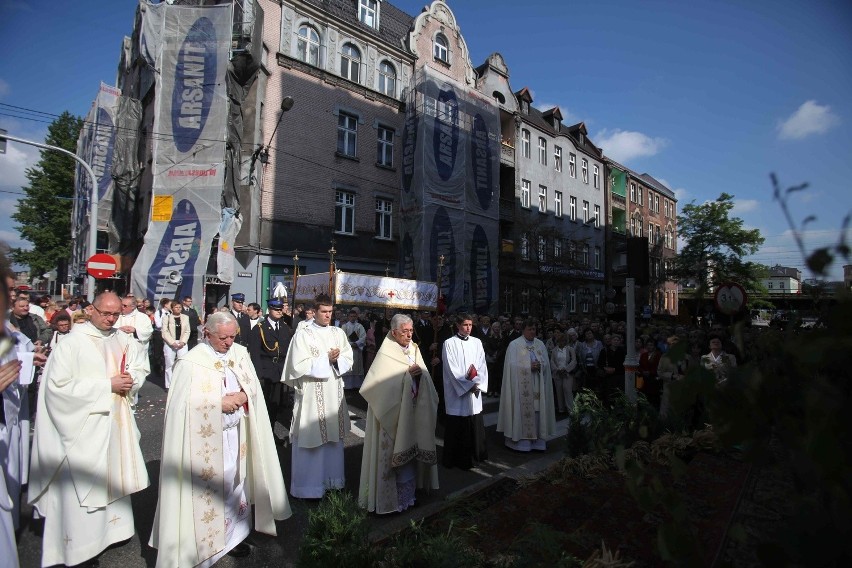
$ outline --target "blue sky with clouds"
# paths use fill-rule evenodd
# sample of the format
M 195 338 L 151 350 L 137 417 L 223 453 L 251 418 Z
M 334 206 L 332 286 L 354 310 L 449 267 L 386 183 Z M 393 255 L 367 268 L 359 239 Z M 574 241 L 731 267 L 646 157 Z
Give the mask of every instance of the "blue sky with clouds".
M 560 107 L 566 123 L 585 121 L 593 140 L 611 157 L 639 172 L 647 172 L 671 187 L 683 203 L 713 199 L 723 191 L 736 195 L 736 213 L 751 227 L 759 228 L 768 240 L 755 259 L 768 264 L 801 265 L 789 228 L 772 196 L 769 174 L 775 171 L 784 187 L 809 181 L 811 188 L 790 198 L 797 223 L 812 214 L 818 219 L 808 224 L 804 239 L 809 249 L 836 243 L 843 218 L 852 211 L 852 194 L 846 187 L 852 175 L 852 3 L 847 0 L 758 0 L 687 2 L 672 0 L 597 0 L 579 1 L 449 0 L 476 66 L 495 50 L 501 52 L 509 67 L 512 88 L 530 87 L 538 108 Z M 132 30 L 135 0 L 57 2 L 53 0 L 0 0 L 0 127 L 18 136 L 42 140 L 47 124 L 26 119 L 10 105 L 57 115 L 66 109 L 81 117 L 87 112 L 102 80 L 113 84 L 121 38 Z M 19 245 L 9 214 L 14 211 L 25 168 L 37 159 L 36 149 L 10 144 L 8 154 L 0 157 L 0 238 Z M 396 0 L 394 4 L 414 16 L 422 9 L 425 0 Z M 836 265 L 831 276 L 839 280 L 843 271 Z

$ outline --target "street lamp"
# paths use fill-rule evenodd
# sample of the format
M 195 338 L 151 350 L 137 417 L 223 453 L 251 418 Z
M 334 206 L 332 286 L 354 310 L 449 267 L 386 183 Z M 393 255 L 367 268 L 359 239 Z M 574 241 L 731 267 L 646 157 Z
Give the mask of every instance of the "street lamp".
M 271 136 L 270 141 L 266 146 L 261 146 L 258 150 L 260 162 L 265 165 L 268 163 L 269 155 L 269 147 L 274 139 L 277 130 L 281 123 L 285 112 L 289 111 L 294 105 L 294 100 L 291 96 L 286 96 L 282 99 L 280 107 L 281 111 L 275 127 Z

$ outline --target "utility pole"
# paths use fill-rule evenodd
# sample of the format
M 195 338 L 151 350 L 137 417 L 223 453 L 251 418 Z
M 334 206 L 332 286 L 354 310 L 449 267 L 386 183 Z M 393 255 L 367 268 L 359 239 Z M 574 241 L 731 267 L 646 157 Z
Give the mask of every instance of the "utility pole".
M 90 201 L 89 226 L 88 253 L 90 258 L 96 253 L 97 239 L 97 220 L 98 194 L 97 179 L 90 165 L 75 154 L 62 148 L 55 146 L 36 142 L 9 135 L 4 132 L 0 133 L 0 145 L 5 149 L 5 144 L 6 140 L 34 146 L 44 149 L 60 152 L 69 156 L 82 165 L 87 172 L 92 182 L 92 193 Z M 93 276 L 88 275 L 87 298 L 90 303 L 94 300 L 95 280 Z

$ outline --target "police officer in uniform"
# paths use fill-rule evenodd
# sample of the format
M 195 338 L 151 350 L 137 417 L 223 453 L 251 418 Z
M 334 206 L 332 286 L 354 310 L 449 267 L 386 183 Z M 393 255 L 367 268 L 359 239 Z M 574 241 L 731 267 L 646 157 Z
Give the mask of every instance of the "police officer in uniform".
M 231 295 L 231 312 L 236 318 L 238 325 L 238 334 L 235 340 L 238 344 L 248 348 L 249 346 L 251 327 L 251 318 L 244 312 L 245 296 L 243 293 L 236 293 Z
M 292 330 L 282 318 L 284 311 L 284 304 L 279 298 L 273 298 L 267 301 L 268 312 L 266 316 L 260 320 L 250 332 L 249 352 L 256 371 L 260 380 L 270 419 L 273 425 L 279 413 L 284 395 L 283 390 L 285 386 L 281 381 L 286 357 L 292 335 Z

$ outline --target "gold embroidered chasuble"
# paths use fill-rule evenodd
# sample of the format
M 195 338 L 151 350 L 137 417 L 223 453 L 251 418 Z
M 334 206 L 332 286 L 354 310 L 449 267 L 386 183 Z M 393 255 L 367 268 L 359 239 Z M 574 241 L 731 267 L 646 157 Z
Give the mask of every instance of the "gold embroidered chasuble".
M 555 432 L 555 419 L 552 384 L 549 360 L 545 344 L 536 338 L 530 347 L 522 335 L 511 342 L 507 348 L 498 416 L 497 430 L 514 441 L 525 439 L 533 440 L 550 436 Z M 531 372 L 531 351 L 541 366 L 540 372 Z M 536 412 L 540 413 L 536 424 Z
M 226 367 L 231 370 L 248 398 L 248 408 L 240 419 L 238 469 L 249 503 L 255 505 L 254 513 L 255 531 L 276 535 L 275 520 L 287 519 L 291 513 L 269 419 L 256 374 L 245 347 L 235 344 L 221 360 L 206 343 L 201 343 L 177 362 L 167 404 L 164 431 L 159 497 L 150 545 L 158 550 L 157 566 L 170 567 L 195 566 L 223 550 L 226 544 L 223 445 L 222 388 Z

